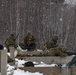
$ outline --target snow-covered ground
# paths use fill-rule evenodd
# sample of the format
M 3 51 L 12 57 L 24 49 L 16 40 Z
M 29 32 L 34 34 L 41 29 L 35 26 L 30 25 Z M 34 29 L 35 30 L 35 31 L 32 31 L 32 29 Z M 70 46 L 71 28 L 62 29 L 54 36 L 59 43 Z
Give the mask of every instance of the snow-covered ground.
M 26 61 L 27 62 L 29 61 L 22 60 L 15 58 L 15 65 L 14 66 L 10 66 L 8 63 L 7 68 L 7 75 L 43 75 L 43 73 L 42 73 L 37 72 L 33 73 L 27 71 L 21 70 L 17 67 L 23 67 L 25 66 L 23 65 Z M 42 62 L 37 62 L 33 61 L 34 65 L 35 63 L 34 67 L 54 67 L 59 65 L 56 64 L 47 64 L 41 61 Z M 19 51 L 23 51 L 19 46 L 18 49 Z M 66 65 L 65 64 L 61 67 L 65 67 Z M 37 49 L 37 51 L 43 51 L 38 49 Z M 10 53 L 6 53 L 9 55 L 10 57 Z M 17 68 L 17 70 L 15 70 L 15 68 L 16 66 Z M 74 57 L 74 56 L 73 55 L 73 57 Z
M 33 67 L 54 67 L 58 65 L 56 64 L 45 64 L 45 63 L 41 61 L 40 63 L 36 62 L 32 62 L 36 65 Z M 29 61 L 20 60 L 16 59 L 16 60 L 18 63 L 18 67 L 25 67 L 22 65 L 26 62 L 27 62 Z
M 31 72 L 22 70 L 17 67 L 21 67 L 24 67 L 23 63 L 24 65 L 25 62 L 29 62 L 28 61 L 22 60 L 20 60 L 16 58 L 15 60 L 16 62 L 14 66 L 10 66 L 8 63 L 7 68 L 7 75 L 43 75 L 43 73 L 36 72 L 32 73 Z M 34 62 L 36 61 L 32 62 L 36 65 L 33 67 L 54 67 L 59 65 L 56 64 L 47 64 L 41 61 L 42 62 Z M 62 67 L 66 67 L 66 64 L 63 64 Z M 17 68 L 15 71 L 15 68 L 16 66 Z M 75 55 L 74 54 L 74 56 L 75 56 Z
M 15 70 L 13 75 L 44 75 L 41 73 L 37 72 L 33 73 L 26 71 L 26 72 L 22 70 L 18 69 L 16 70 Z
M 24 64 L 26 61 L 27 63 L 27 61 L 15 59 L 16 60 L 16 65 L 15 64 L 14 66 L 10 66 L 8 63 L 7 68 L 7 75 L 12 75 L 10 74 L 17 75 L 43 75 L 43 73 L 39 73 L 39 72 L 32 73 L 27 71 L 25 72 L 24 70 L 20 70 L 19 68 L 16 70 L 15 69 L 14 71 L 15 67 L 17 65 L 19 66 L 17 67 L 25 67 L 21 64 Z M 46 64 L 43 62 L 37 63 L 39 62 L 32 62 L 37 65 L 34 66 L 37 67 L 54 67 L 58 65 L 56 64 Z
M 27 71 L 21 70 L 20 69 L 14 70 L 14 67 L 13 66 L 9 66 L 9 69 L 7 71 L 7 75 L 43 75 L 43 73 L 39 73 L 39 72 L 32 73 Z
M 8 63 L 7 68 L 7 75 L 13 74 L 14 75 L 42 75 L 44 74 L 37 72 L 33 73 L 26 71 L 26 72 L 23 70 L 19 70 L 21 69 L 14 70 L 15 68 L 15 66 L 10 66 Z M 39 64 L 34 66 L 37 67 L 51 67 L 58 66 L 56 64 L 52 64 L 50 65 L 43 63 L 45 62 L 40 62 L 40 64 L 36 63 L 38 62 L 32 62 L 35 64 Z M 21 64 L 23 64 L 28 61 L 20 60 L 16 59 L 18 66 L 19 67 L 25 67 Z

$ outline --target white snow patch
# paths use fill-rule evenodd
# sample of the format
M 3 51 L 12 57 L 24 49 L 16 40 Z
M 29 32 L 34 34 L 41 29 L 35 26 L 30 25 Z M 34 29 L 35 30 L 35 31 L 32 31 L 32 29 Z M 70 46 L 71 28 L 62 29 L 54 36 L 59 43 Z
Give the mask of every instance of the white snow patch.
M 33 63 L 35 64 L 39 64 L 39 63 L 34 61 Z
M 45 63 L 41 61 L 40 63 L 34 61 L 33 63 L 35 64 L 35 67 L 54 67 L 59 65 L 56 64 L 45 64 Z M 17 60 L 18 66 L 19 67 L 23 67 L 23 65 L 26 61 L 27 62 L 29 61 L 15 59 L 16 62 Z
M 27 49 L 23 50 L 19 45 L 17 48 L 18 51 L 27 51 Z
M 14 66 L 10 66 L 8 63 L 7 67 L 8 67 L 7 71 L 7 75 L 43 75 L 43 73 L 36 72 L 32 73 L 27 71 L 26 72 L 23 70 L 19 70 L 21 69 L 14 70 Z
M 37 51 L 42 52 L 44 50 L 37 49 Z
M 35 67 L 54 67 L 58 65 L 56 64 L 38 64 L 40 65 L 35 65 Z
M 10 56 L 10 53 L 8 51 L 7 55 Z
M 44 75 L 41 73 L 37 72 L 33 73 L 26 71 L 26 72 L 23 70 L 22 70 L 19 69 L 15 70 L 13 75 Z
M 20 67 L 24 67 L 23 64 L 28 61 L 22 60 L 15 59 L 15 60 L 18 65 L 16 66 Z
M 11 65 L 7 64 L 7 71 L 9 71 L 15 68 L 13 67 L 15 66 L 9 66 Z
M 4 51 L 5 50 L 8 48 L 4 47 Z
M 62 67 L 66 67 L 66 64 L 63 64 Z

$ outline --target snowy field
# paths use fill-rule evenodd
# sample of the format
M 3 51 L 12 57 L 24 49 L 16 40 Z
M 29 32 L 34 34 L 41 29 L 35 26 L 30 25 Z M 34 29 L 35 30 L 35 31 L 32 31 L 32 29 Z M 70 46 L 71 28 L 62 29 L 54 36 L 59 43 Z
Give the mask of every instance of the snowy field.
M 27 71 L 25 72 L 24 70 L 20 70 L 18 67 L 17 70 L 13 70 L 15 69 L 15 66 L 10 66 L 8 63 L 7 68 L 7 75 L 12 75 L 10 74 L 17 75 L 43 75 L 43 73 L 39 73 L 39 72 L 32 73 Z M 34 64 L 38 64 L 34 66 L 37 67 L 54 67 L 58 65 L 56 64 L 45 64 L 44 62 L 36 63 L 38 62 L 33 62 Z M 15 64 L 19 67 L 25 67 L 21 64 L 24 64 L 26 61 L 27 63 L 27 61 L 15 59 L 16 61 L 16 63 Z
M 26 71 L 26 72 L 23 70 L 18 69 L 16 70 L 12 70 L 9 72 L 7 72 L 7 75 L 44 75 L 41 73 L 37 72 L 33 73 Z

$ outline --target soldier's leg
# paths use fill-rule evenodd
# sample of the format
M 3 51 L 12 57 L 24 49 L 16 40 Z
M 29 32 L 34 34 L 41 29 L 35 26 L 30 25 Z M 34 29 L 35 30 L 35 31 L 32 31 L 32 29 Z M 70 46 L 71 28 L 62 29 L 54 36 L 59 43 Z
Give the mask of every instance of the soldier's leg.
M 7 52 L 10 52 L 9 45 L 7 45 L 6 44 Z
M 27 46 L 26 44 L 26 48 L 29 52 L 31 49 L 31 47 L 29 43 Z
M 35 43 L 31 43 L 30 45 L 30 49 L 33 50 L 37 49 L 36 48 L 36 44 Z

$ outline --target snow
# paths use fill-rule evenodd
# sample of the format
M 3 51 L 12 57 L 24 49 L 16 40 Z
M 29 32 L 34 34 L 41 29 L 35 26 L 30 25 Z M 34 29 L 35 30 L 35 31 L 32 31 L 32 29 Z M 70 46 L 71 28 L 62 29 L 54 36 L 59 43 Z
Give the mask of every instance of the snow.
M 10 56 L 10 53 L 8 51 L 7 55 Z
M 15 58 L 15 65 L 13 66 L 9 66 L 11 65 L 7 64 L 7 75 L 43 75 L 43 73 L 35 72 L 32 73 L 32 72 L 22 70 L 17 67 L 24 67 L 23 63 L 24 65 L 25 62 L 29 62 L 28 61 L 22 60 Z M 53 67 L 58 66 L 58 65 L 54 63 L 50 64 L 47 64 L 41 61 L 42 62 L 37 62 L 33 61 L 34 65 L 35 63 L 34 67 Z M 60 67 L 64 68 L 62 67 L 67 67 L 66 64 L 64 64 Z M 72 55 L 73 58 L 75 55 Z M 16 67 L 16 71 L 15 69 Z
M 22 70 L 19 69 L 15 70 L 13 75 L 44 75 L 41 73 L 37 72 L 33 73 L 26 71 L 26 72 L 23 70 Z
M 23 50 L 19 45 L 17 48 L 18 51 L 27 51 L 27 49 L 25 50 Z
M 23 50 L 19 45 L 17 48 L 18 51 L 25 51 L 26 53 L 27 49 Z M 37 51 L 41 52 L 43 50 L 37 49 Z
M 13 67 L 15 66 L 9 66 L 11 65 L 7 64 L 7 71 L 9 71 L 15 68 Z
M 34 61 L 33 63 L 35 64 L 35 67 L 54 67 L 58 65 L 56 64 L 47 64 L 41 61 L 40 63 Z M 18 64 L 18 67 L 25 67 L 22 65 L 26 62 L 27 62 L 29 61 L 15 59 L 15 60 Z
M 54 67 L 58 65 L 56 64 L 50 64 L 52 65 L 48 64 L 38 64 L 40 65 L 35 65 L 35 67 Z
M 39 63 L 34 61 L 33 63 L 35 64 L 39 64 Z
M 17 65 L 19 67 L 25 67 L 21 64 L 24 64 L 26 61 L 27 63 L 27 61 L 15 59 L 16 63 L 14 64 Z
M 37 51 L 42 52 L 44 50 L 37 49 Z
M 66 67 L 66 64 L 63 64 L 62 67 Z
M 14 59 L 19 63 L 17 64 L 24 64 L 26 62 L 23 60 Z
M 16 58 L 15 59 L 15 65 L 13 66 L 9 66 L 11 65 L 7 64 L 7 75 L 43 75 L 43 73 L 36 72 L 32 73 L 27 71 L 22 70 L 21 71 L 18 67 L 25 67 L 22 65 L 26 62 L 29 62 L 24 60 L 20 60 Z M 37 64 L 38 64 L 40 63 L 34 62 L 32 63 Z M 9 55 L 10 57 L 10 53 L 6 53 Z M 17 66 L 17 69 L 16 71 L 15 69 Z M 19 47 L 19 49 L 20 49 L 20 48 Z
M 4 47 L 4 51 L 5 50 L 8 48 Z
M 32 73 L 27 71 L 21 70 L 20 69 L 14 70 L 16 68 L 14 66 L 10 66 L 8 63 L 7 68 L 7 75 L 13 75 L 11 74 L 16 75 L 44 75 L 42 73 L 36 72 Z
M 9 66 L 11 65 L 7 64 L 7 75 L 43 75 L 43 73 L 36 72 L 32 73 L 27 71 L 21 70 L 17 67 L 25 67 L 22 65 L 26 62 L 28 61 L 20 60 L 16 58 L 15 61 L 16 61 L 14 66 Z M 56 64 L 45 64 L 44 62 L 40 62 L 40 63 L 34 61 L 33 63 L 35 64 L 35 67 L 54 67 L 58 65 Z M 16 66 L 17 68 L 17 70 L 15 70 L 15 68 Z

